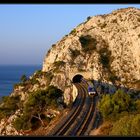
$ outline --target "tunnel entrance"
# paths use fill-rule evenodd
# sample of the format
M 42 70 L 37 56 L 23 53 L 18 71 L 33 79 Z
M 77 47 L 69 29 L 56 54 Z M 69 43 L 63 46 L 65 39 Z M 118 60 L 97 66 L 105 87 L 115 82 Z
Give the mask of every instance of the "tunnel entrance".
M 74 76 L 72 80 L 73 83 L 80 83 L 83 77 L 82 75 L 78 74 Z

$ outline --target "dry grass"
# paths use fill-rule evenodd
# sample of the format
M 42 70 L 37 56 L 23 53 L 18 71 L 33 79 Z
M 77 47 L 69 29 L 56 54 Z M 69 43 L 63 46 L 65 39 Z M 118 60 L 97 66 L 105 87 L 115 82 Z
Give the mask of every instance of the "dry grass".
M 26 132 L 25 131 L 23 135 L 33 136 L 37 135 L 35 136 L 47 136 L 49 133 L 55 126 L 60 120 L 61 118 L 66 116 L 68 114 L 69 110 L 70 109 L 66 109 L 64 110 L 52 120 L 51 121 L 50 123 L 44 122 L 45 123 L 45 127 L 42 126 L 35 130 L 31 130 Z
M 113 126 L 111 122 L 107 121 L 102 124 L 96 129 L 91 130 L 90 134 L 88 135 L 109 135 L 110 130 L 112 129 L 112 125 Z

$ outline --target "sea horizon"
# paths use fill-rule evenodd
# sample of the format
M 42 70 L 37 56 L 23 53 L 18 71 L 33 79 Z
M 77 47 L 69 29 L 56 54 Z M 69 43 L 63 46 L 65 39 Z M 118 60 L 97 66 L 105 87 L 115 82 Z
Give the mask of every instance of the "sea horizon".
M 17 65 L 19 64 L 9 64 L 11 65 L 5 64 L 6 65 L 0 64 L 0 94 L 1 98 L 3 96 L 7 96 L 11 94 L 13 90 L 14 84 L 19 83 L 20 81 L 21 76 L 25 74 L 28 77 L 32 75 L 35 71 L 40 70 L 42 69 L 42 65 L 38 65 L 34 64 L 33 65 L 27 64 L 28 65 L 21 64 Z
M 42 66 L 42 64 L 0 64 L 0 66 Z

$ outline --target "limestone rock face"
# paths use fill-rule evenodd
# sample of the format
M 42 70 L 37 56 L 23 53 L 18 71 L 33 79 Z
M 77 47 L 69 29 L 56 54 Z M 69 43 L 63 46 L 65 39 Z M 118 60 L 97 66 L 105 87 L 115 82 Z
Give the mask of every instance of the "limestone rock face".
M 67 105 L 72 102 L 72 93 L 71 95 L 72 91 L 72 87 L 67 87 L 66 89 L 65 87 L 64 96 L 64 100 Z
M 70 80 L 68 79 L 67 78 L 64 73 L 57 73 L 59 74 L 55 74 L 53 79 L 52 80 L 50 84 L 51 85 L 57 86 L 59 88 L 64 91 L 65 87 L 65 85 L 70 85 Z
M 0 123 L 0 135 L 23 135 L 22 132 L 17 131 L 13 126 L 11 122 L 16 119 L 16 117 L 20 114 L 20 110 L 17 110 L 14 115 L 12 115 L 7 119 L 2 119 Z
M 76 87 L 74 86 L 76 85 L 71 85 L 73 86 L 66 87 L 64 91 L 64 101 L 68 106 L 69 104 L 74 102 L 78 94 L 78 91 Z
M 67 77 L 71 80 L 73 75 L 79 72 L 83 71 L 87 73 L 89 80 L 92 76 L 96 80 L 100 80 L 108 82 L 113 82 L 112 78 L 117 77 L 116 84 L 121 84 L 127 87 L 131 88 L 134 82 L 138 81 L 140 78 L 140 9 L 135 8 L 132 7 L 116 10 L 109 14 L 93 16 L 85 22 L 79 25 L 68 35 L 64 37 L 59 41 L 55 44 L 52 47 L 48 52 L 44 59 L 42 71 L 48 71 L 54 69 L 54 63 L 60 61 L 65 62 L 63 70 L 64 76 L 57 79 L 61 79 L 59 82 L 62 81 Z M 83 47 L 80 38 L 82 36 L 89 36 L 93 39 L 90 45 L 94 45 L 95 48 L 89 51 L 83 51 Z M 108 66 L 105 66 L 104 62 L 106 58 L 102 58 L 103 55 L 109 59 Z M 53 80 L 53 84 L 59 81 L 55 79 Z M 107 52 L 107 55 L 102 54 Z M 64 85 L 59 85 L 62 86 Z

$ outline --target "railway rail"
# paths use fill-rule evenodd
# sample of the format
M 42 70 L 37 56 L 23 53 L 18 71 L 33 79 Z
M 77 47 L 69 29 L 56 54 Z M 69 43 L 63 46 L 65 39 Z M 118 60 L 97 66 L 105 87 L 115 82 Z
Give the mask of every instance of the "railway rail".
M 54 136 L 77 136 L 88 135 L 91 129 L 95 122 L 96 111 L 95 107 L 96 103 L 96 97 L 91 96 L 91 97 L 88 95 L 87 90 L 87 85 L 83 83 L 76 83 L 75 86 L 77 87 L 78 91 L 78 95 L 69 114 L 64 118 L 63 117 L 60 121 L 49 135 Z

